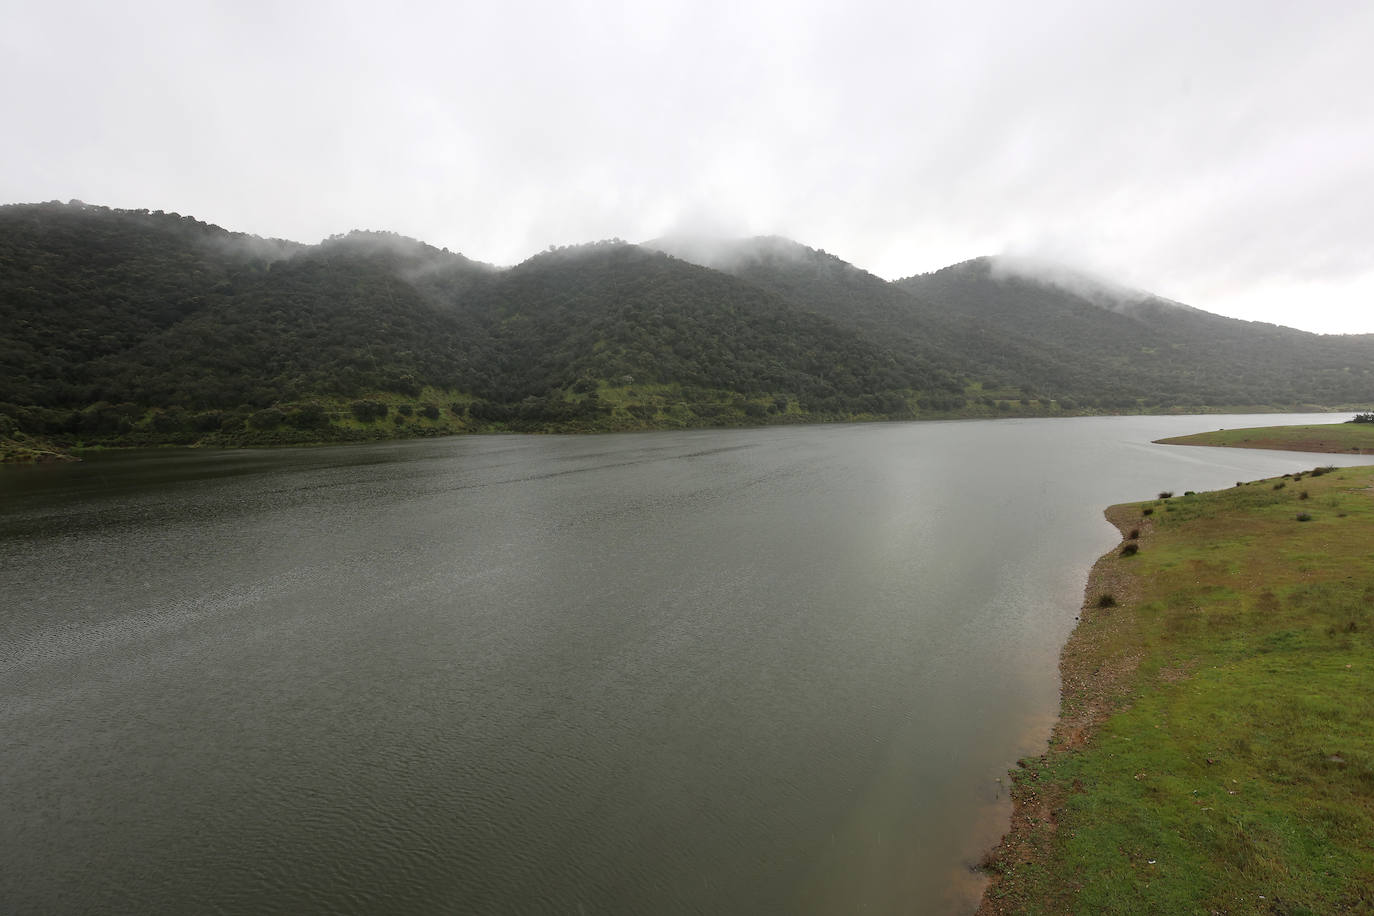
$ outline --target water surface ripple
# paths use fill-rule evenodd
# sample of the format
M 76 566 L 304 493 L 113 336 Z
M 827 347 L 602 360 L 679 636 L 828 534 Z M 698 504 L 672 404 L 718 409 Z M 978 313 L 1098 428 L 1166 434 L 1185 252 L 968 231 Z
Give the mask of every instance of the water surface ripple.
M 17 913 L 554 913 L 967 912 L 980 886 L 968 866 L 1005 826 L 997 776 L 1043 741 L 1057 702 L 1056 654 L 1072 626 L 1088 565 L 1116 539 L 1101 509 L 1162 490 L 1207 489 L 1329 461 L 1323 456 L 1149 445 L 1153 437 L 1278 421 L 1273 418 L 1180 417 L 896 424 L 574 437 L 488 437 L 298 450 L 105 454 L 71 467 L 0 468 L 0 910 Z

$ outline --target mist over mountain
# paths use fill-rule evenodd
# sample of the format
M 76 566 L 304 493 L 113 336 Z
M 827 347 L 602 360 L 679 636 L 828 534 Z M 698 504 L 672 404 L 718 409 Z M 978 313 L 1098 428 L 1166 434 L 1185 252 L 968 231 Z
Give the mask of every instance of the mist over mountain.
M 940 308 L 864 270 L 827 253 L 784 238 L 773 236 L 730 240 L 696 237 L 655 239 L 643 245 L 728 274 L 777 295 L 797 307 L 853 329 L 878 346 L 900 352 L 919 362 L 939 382 L 935 387 L 960 393 L 971 378 L 987 376 L 987 369 L 959 340 L 969 330 L 967 322 L 950 322 Z
M 1025 382 L 1055 390 L 1073 391 L 1086 398 L 1143 399 L 1146 404 L 1214 405 L 1291 404 L 1333 405 L 1367 400 L 1371 397 L 1374 335 L 1319 335 L 1280 326 L 1228 318 L 1061 268 L 1032 270 L 1025 263 L 985 257 L 894 282 L 901 289 L 940 304 L 949 314 L 987 322 L 1033 347 L 1042 359 L 1012 367 Z
M 0 435 L 45 435 L 61 441 L 290 441 L 502 429 L 613 429 L 837 419 L 1250 406 L 1335 406 L 1374 402 L 1374 335 L 1332 337 L 1222 317 L 1054 265 L 985 257 L 891 283 L 827 253 L 784 239 L 663 238 L 637 246 L 615 240 L 552 250 L 502 269 L 392 233 L 353 231 L 310 245 L 233 233 L 180 214 L 109 209 L 74 202 L 0 206 Z

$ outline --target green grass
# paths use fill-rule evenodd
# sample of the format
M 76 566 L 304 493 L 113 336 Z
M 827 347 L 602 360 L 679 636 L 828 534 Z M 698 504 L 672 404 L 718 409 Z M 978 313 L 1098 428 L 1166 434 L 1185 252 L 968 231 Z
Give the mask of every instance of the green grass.
M 22 433 L 7 434 L 0 433 L 0 464 L 10 463 L 23 464 L 70 460 L 70 456 L 59 447 L 40 437 L 32 437 Z
M 1113 710 L 1084 741 L 1068 742 L 1060 731 L 1047 754 L 1017 773 L 1020 800 L 1039 799 L 1054 813 L 1054 824 L 1032 825 L 1029 860 L 992 862 L 1005 877 L 988 892 L 1002 913 L 1374 913 L 1374 551 L 1374 468 L 1346 469 L 1305 479 L 1312 521 L 1297 523 L 1298 494 L 1264 482 L 1171 500 L 1175 512 L 1155 514 L 1136 557 L 1102 559 L 1127 577 L 1134 597 L 1083 622 L 1066 650 L 1066 663 L 1094 673 L 1133 661 L 1135 666 L 1103 698 Z M 1118 507 L 1118 519 L 1139 519 L 1139 506 Z M 1066 683 L 1065 711 L 1080 698 Z
M 1214 446 L 1339 453 L 1374 454 L 1374 424 L 1333 423 L 1329 424 L 1283 426 L 1216 431 L 1156 440 L 1163 444 Z

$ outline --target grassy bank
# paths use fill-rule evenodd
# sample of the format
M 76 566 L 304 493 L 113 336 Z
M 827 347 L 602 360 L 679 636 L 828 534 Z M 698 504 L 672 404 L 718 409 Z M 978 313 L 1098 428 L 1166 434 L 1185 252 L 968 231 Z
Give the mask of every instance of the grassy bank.
M 54 462 L 74 460 L 69 452 L 57 445 L 39 437 L 32 437 L 20 432 L 7 435 L 0 433 L 0 464 L 25 464 Z
M 1045 756 L 1025 760 L 1015 776 L 1013 830 L 985 863 L 993 880 L 984 898 L 983 913 L 1370 913 L 1374 911 L 1374 560 L 1374 469 L 1358 467 L 1255 482 L 1224 491 L 1115 507 L 1107 513 L 1126 539 L 1094 567 L 1078 626 L 1060 658 L 1063 687 L 1061 717 Z
M 1336 423 L 1311 425 L 1283 426 L 1213 431 L 1186 436 L 1156 440 L 1162 444 L 1216 446 L 1352 454 L 1374 454 L 1374 423 Z

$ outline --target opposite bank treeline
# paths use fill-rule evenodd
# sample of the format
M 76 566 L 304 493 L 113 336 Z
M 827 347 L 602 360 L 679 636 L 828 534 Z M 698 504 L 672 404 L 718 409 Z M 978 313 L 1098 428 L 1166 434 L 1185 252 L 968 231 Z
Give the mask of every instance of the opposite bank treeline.
M 1223 317 L 1084 277 L 1047 279 L 987 257 L 892 283 L 832 256 L 783 239 L 611 241 L 548 251 L 504 270 L 391 233 L 353 232 L 312 246 L 236 233 L 173 213 L 108 209 L 76 202 L 0 206 L 0 437 L 10 444 L 270 443 L 507 430 L 577 431 L 892 417 L 1029 414 L 1205 408 L 1360 406 L 1374 402 L 1374 335 L 1326 336 Z

